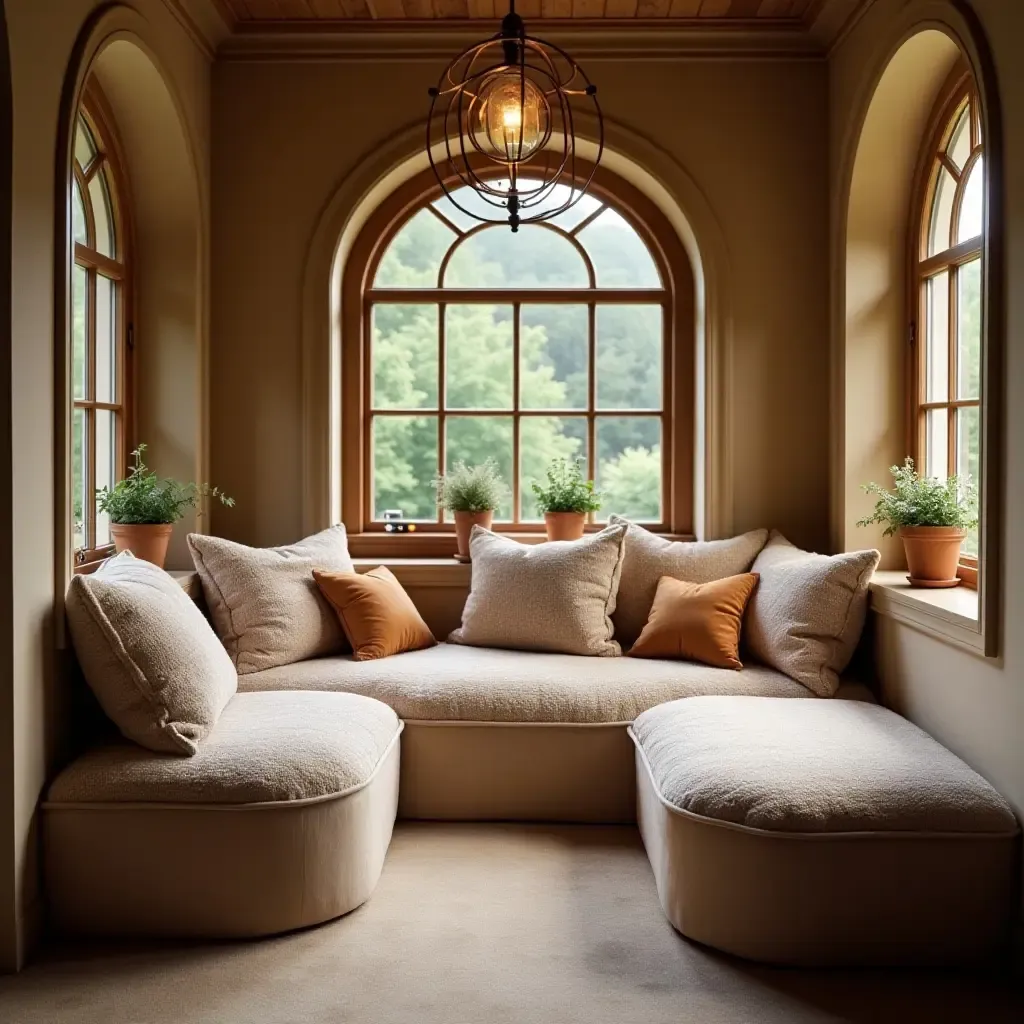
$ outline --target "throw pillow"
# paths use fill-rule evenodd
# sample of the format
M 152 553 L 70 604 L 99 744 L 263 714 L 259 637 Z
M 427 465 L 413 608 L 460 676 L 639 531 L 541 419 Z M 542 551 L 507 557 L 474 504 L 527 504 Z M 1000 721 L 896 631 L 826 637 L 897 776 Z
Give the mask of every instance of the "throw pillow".
M 321 592 L 335 610 L 357 661 L 375 660 L 408 651 L 418 650 L 434 646 L 436 641 L 411 599 L 394 575 L 383 565 L 362 574 L 353 572 L 341 573 L 313 570 L 313 576 Z
M 344 633 L 336 615 L 321 596 L 312 575 L 312 570 L 352 572 L 345 527 L 338 525 L 286 547 L 255 548 L 212 536 L 190 534 L 187 540 L 202 584 L 212 623 L 241 675 L 346 650 Z
M 756 573 L 746 573 L 702 584 L 691 583 L 665 576 L 660 579 L 649 619 L 629 653 L 633 657 L 680 659 L 698 661 L 715 667 L 739 670 L 743 667 L 739 657 L 739 644 L 744 612 L 758 581 Z
M 450 641 L 469 645 L 590 655 L 615 656 L 622 652 L 614 640 L 610 616 L 615 607 L 626 532 L 625 525 L 616 525 L 576 541 L 553 541 L 529 546 L 474 526 L 470 542 L 472 572 L 471 589 L 464 609 L 461 627 L 450 634 Z
M 124 552 L 104 562 L 92 575 L 75 575 L 66 598 L 66 613 L 76 653 L 84 676 L 106 714 L 127 738 L 155 752 L 193 755 L 237 689 L 237 676 L 232 662 L 201 612 L 171 576 L 153 564 Z
M 779 670 L 823 697 L 833 696 L 839 684 L 839 675 L 847 666 L 859 641 L 866 615 L 869 582 L 880 558 L 877 551 L 869 550 L 826 556 L 800 550 L 774 530 L 766 547 L 756 559 L 752 570 L 760 575 L 759 585 L 751 600 L 746 619 L 745 646 L 756 659 Z
M 695 583 L 705 583 L 747 572 L 768 538 L 768 530 L 756 530 L 730 539 L 698 542 L 671 542 L 619 516 L 612 515 L 609 522 L 626 525 L 628 531 L 616 612 L 614 616 L 615 637 L 625 648 L 634 643 L 648 620 L 661 576 L 667 576 Z

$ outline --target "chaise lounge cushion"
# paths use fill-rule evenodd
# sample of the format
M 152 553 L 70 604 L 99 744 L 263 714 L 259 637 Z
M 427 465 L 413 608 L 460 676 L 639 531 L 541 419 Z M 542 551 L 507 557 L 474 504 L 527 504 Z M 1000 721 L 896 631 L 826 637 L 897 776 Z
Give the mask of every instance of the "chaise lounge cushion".
M 597 658 L 441 644 L 426 650 L 401 654 L 381 661 L 355 662 L 350 655 L 306 661 L 240 677 L 241 690 L 329 690 L 362 693 L 387 703 L 405 720 L 529 723 L 533 722 L 594 724 L 629 723 L 647 708 L 678 698 L 704 694 L 755 694 L 780 697 L 812 697 L 811 691 L 774 669 L 754 665 L 739 672 L 689 662 L 617 658 Z

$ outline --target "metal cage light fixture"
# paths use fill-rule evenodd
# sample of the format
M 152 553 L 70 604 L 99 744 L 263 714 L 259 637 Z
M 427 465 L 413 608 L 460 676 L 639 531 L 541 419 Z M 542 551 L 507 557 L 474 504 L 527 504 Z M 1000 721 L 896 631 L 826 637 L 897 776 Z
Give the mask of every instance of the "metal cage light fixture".
M 603 122 L 594 84 L 572 58 L 556 45 L 528 35 L 523 21 L 516 11 L 513 0 L 497 34 L 466 49 L 448 65 L 435 88 L 430 88 L 431 104 L 427 125 L 427 153 L 434 172 L 447 197 L 466 215 L 488 224 L 507 221 L 514 233 L 520 225 L 546 221 L 568 210 L 586 194 L 604 149 Z M 580 174 L 577 163 L 574 109 L 592 109 L 598 125 L 597 159 Z M 461 186 L 469 186 L 482 201 L 470 209 L 455 199 L 453 192 Z M 529 163 L 529 178 L 520 172 Z M 443 159 L 434 154 L 443 149 Z

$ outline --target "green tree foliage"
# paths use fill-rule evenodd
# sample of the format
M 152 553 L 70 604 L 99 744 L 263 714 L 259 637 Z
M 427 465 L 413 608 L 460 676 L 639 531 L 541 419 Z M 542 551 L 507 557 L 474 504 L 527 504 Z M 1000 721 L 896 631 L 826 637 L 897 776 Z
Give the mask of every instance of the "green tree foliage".
M 373 325 L 373 402 L 376 409 L 423 410 L 423 415 L 388 415 L 375 417 L 373 444 L 375 512 L 397 507 L 410 517 L 433 519 L 436 499 L 431 483 L 437 473 L 438 427 L 433 413 L 438 407 L 438 308 L 430 303 L 376 304 Z M 521 498 L 523 519 L 540 518 L 530 483 L 541 479 L 552 460 L 586 455 L 586 419 L 570 412 L 587 410 L 587 306 L 523 306 L 520 337 L 520 391 L 523 408 L 565 411 L 566 415 L 532 415 L 521 420 Z M 512 480 L 513 421 L 509 411 L 513 401 L 513 313 L 511 305 L 456 304 L 445 307 L 447 409 L 490 411 L 496 415 L 449 415 L 446 448 L 448 468 L 460 460 L 475 466 L 493 457 L 504 479 Z M 455 250 L 444 284 L 461 287 L 578 287 L 586 284 L 586 266 L 578 251 L 563 237 L 542 227 L 523 228 L 516 236 L 501 228 L 483 230 Z M 599 306 L 597 322 L 597 389 L 599 410 L 660 410 L 663 381 L 661 361 L 661 309 L 657 306 Z M 605 496 L 605 510 L 656 520 L 660 511 L 660 423 L 656 417 L 616 416 L 599 421 L 597 482 Z M 426 209 L 408 223 L 385 253 L 374 284 L 391 288 L 436 287 L 440 259 L 454 239 L 453 233 Z M 582 233 L 599 275 L 598 285 L 646 287 L 658 284 L 653 264 L 635 234 L 619 218 L 602 225 L 600 219 Z M 511 497 L 497 509 L 497 519 L 512 517 Z

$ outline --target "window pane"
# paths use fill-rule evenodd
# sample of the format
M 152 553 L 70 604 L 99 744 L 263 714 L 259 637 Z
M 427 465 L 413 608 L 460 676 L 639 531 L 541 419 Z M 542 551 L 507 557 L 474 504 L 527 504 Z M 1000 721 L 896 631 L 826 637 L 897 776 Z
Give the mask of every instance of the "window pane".
M 100 254 L 113 258 L 116 254 L 116 244 L 113 215 L 107 185 L 106 172 L 100 171 L 90 181 L 88 187 L 93 212 L 95 232 L 95 247 Z
M 372 406 L 377 409 L 436 409 L 438 405 L 438 357 L 439 343 L 437 306 L 417 304 L 378 304 L 373 307 L 371 351 L 372 367 Z
M 446 409 L 511 409 L 513 404 L 513 311 L 511 306 L 467 305 L 447 306 L 446 329 L 446 382 L 445 405 Z
M 598 306 L 596 314 L 596 346 L 597 406 L 601 409 L 661 409 L 664 383 L 662 369 L 663 339 L 662 307 L 658 305 Z
M 971 153 L 970 126 L 970 106 L 966 105 L 951 136 L 946 152 L 960 171 L 962 172 Z
M 949 275 L 947 270 L 926 280 L 926 319 L 924 340 L 926 364 L 926 401 L 947 401 L 949 384 Z
M 620 214 L 608 208 L 580 233 L 578 237 L 594 263 L 597 286 L 611 288 L 657 288 L 661 286 L 661 280 L 656 266 L 646 245 L 631 225 Z
M 116 421 L 114 413 L 106 410 L 96 410 L 96 474 L 95 478 L 96 488 L 111 487 L 117 482 L 116 433 Z M 97 510 L 95 547 L 110 543 L 110 528 L 109 517 Z
M 457 237 L 452 231 L 426 208 L 416 214 L 398 233 L 385 252 L 375 276 L 374 287 L 383 288 L 406 288 L 425 287 L 434 288 L 438 286 L 440 264 L 445 253 Z
M 980 485 L 981 470 L 980 453 L 980 410 L 976 407 L 960 408 L 957 413 L 957 432 L 958 438 L 957 473 L 962 477 L 968 476 L 976 485 Z M 978 530 L 969 530 L 964 552 L 971 555 L 978 555 Z
M 88 245 L 87 225 L 84 205 L 81 192 L 76 179 L 72 183 L 72 224 L 73 242 L 84 245 Z
M 84 171 L 91 162 L 96 151 L 95 146 L 88 128 L 83 118 L 79 117 L 77 121 L 74 149 L 75 159 Z
M 438 422 L 435 416 L 375 416 L 372 428 L 373 508 L 375 519 L 381 519 L 385 510 L 400 510 L 407 519 L 436 520 L 436 502 L 432 481 L 438 470 L 437 432 Z
M 520 419 L 521 510 L 520 521 L 537 521 L 542 519 L 532 487 L 533 482 L 543 482 L 550 463 L 557 458 L 587 457 L 587 420 L 583 417 L 565 417 L 527 416 Z
M 97 274 L 96 283 L 96 400 L 102 402 L 116 402 L 117 346 L 117 313 L 116 306 L 117 284 L 101 274 Z
M 981 259 L 976 259 L 960 267 L 958 273 L 958 390 L 960 398 L 980 398 L 981 342 Z
M 933 255 L 944 251 L 950 247 L 952 213 L 957 183 L 947 169 L 939 164 L 937 181 L 930 218 L 927 255 Z
M 948 476 L 948 410 L 944 409 L 928 410 L 926 416 L 926 476 L 944 479 Z
M 984 160 L 980 157 L 971 169 L 964 191 L 957 229 L 957 244 L 982 235 L 983 228 Z
M 521 407 L 528 409 L 586 409 L 588 400 L 588 307 L 573 305 L 537 305 L 521 307 L 520 354 L 521 360 L 520 397 Z
M 636 521 L 661 521 L 662 469 L 661 446 L 661 419 L 652 417 L 601 417 L 596 421 L 598 462 L 596 483 L 603 496 L 600 518 L 604 520 L 613 514 L 624 515 Z
M 87 271 L 82 266 L 74 265 L 72 273 L 72 367 L 73 395 L 77 400 L 86 398 L 87 323 Z
M 446 270 L 444 286 L 472 288 L 584 288 L 590 285 L 584 258 L 567 238 L 551 228 L 535 225 L 525 225 L 515 234 L 506 225 L 487 228 L 469 237 L 456 248 Z
M 450 469 L 454 463 L 461 460 L 470 466 L 482 464 L 488 457 L 493 458 L 498 464 L 501 474 L 509 489 L 507 498 L 495 513 L 495 520 L 511 521 L 512 517 L 511 493 L 513 452 L 513 420 L 511 416 L 472 417 L 451 416 L 446 419 L 446 466 Z
M 480 221 L 462 210 L 469 211 L 492 221 L 497 217 L 506 218 L 502 206 L 492 205 L 472 189 L 465 187 L 455 191 L 454 199 L 458 207 L 447 197 L 440 198 L 433 204 L 438 211 L 457 226 L 466 230 L 478 225 Z M 569 230 L 596 210 L 601 201 L 590 195 L 584 195 L 569 210 L 551 217 L 549 222 Z M 569 198 L 570 190 L 567 185 L 559 184 L 554 187 L 544 200 L 528 210 L 527 215 L 532 216 L 538 213 L 552 210 L 562 205 Z M 538 183 L 538 179 L 522 178 L 521 182 L 523 189 L 533 189 Z
M 72 526 L 74 551 L 82 548 L 85 543 L 85 515 L 86 511 L 85 500 L 86 462 L 87 452 L 85 423 L 86 411 L 81 409 L 74 409 L 72 416 Z

